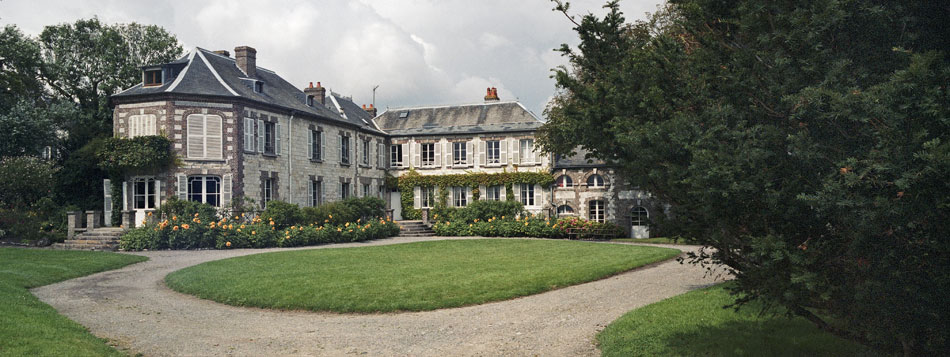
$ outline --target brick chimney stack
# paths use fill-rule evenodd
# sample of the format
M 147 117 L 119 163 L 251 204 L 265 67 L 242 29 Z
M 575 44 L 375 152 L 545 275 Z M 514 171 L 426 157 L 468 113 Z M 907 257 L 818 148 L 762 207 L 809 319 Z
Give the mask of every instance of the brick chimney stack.
M 485 97 L 484 98 L 485 102 L 493 102 L 498 101 L 500 100 L 497 93 L 497 89 L 494 87 L 489 87 L 491 88 L 487 88 L 487 93 Z
M 239 69 L 245 73 L 248 78 L 256 78 L 256 51 L 254 48 L 247 46 L 239 46 L 234 49 L 236 63 Z
M 368 113 L 374 118 L 377 116 L 377 108 L 375 108 L 373 104 L 369 104 L 368 106 L 364 104 L 365 105 L 362 105 L 363 110 L 364 110 Z
M 313 100 L 321 104 L 325 104 L 326 88 L 322 87 L 320 82 L 318 82 L 315 88 L 313 82 L 310 82 L 309 87 L 304 89 L 304 93 L 309 97 L 313 97 Z

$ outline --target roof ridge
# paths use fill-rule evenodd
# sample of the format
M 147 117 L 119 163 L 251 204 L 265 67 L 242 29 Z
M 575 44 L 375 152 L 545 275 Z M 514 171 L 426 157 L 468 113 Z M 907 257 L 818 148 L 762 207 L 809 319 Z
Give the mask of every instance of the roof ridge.
M 229 60 L 236 63 L 236 59 L 229 56 L 225 56 L 217 53 L 214 51 L 209 50 L 199 47 L 196 46 L 195 48 L 207 54 L 213 55 L 224 59 Z M 276 72 L 272 70 L 263 67 L 257 66 L 256 69 L 271 73 L 276 75 Z
M 456 107 L 469 106 L 483 106 L 492 105 L 509 104 L 516 103 L 520 104 L 520 102 L 516 100 L 509 101 L 504 101 L 485 103 L 486 102 L 478 103 L 449 104 L 443 105 L 433 105 L 410 107 L 390 107 L 385 110 L 387 111 L 407 110 L 420 109 L 435 109 Z

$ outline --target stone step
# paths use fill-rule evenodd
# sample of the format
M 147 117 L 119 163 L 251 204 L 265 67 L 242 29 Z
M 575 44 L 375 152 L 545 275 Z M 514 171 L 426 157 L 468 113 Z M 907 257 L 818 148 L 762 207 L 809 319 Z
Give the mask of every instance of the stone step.
M 83 239 L 78 239 L 68 240 L 65 242 L 72 244 L 91 244 L 95 245 L 106 244 L 119 244 L 119 239 L 99 240 Z

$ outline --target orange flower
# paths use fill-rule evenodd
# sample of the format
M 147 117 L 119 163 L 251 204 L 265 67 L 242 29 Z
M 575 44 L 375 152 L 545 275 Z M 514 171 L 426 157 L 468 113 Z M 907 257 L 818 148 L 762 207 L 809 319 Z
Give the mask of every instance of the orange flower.
M 341 228 L 337 228 L 338 233 L 339 232 L 342 232 L 342 229 Z
M 251 234 L 254 235 L 256 234 L 256 231 L 252 231 Z
M 177 219 L 177 216 L 173 216 L 172 219 L 174 221 L 178 220 Z
M 271 220 L 269 223 L 271 226 L 275 225 L 274 221 Z
M 331 219 L 333 218 L 332 215 L 333 214 L 327 216 Z
M 152 216 L 152 212 L 148 212 L 147 215 L 147 216 L 151 217 Z
M 227 241 L 225 245 L 228 247 L 232 246 L 231 245 L 231 242 L 229 241 Z
M 173 231 L 177 231 L 179 227 L 179 225 L 178 227 L 177 225 L 173 227 Z
M 241 224 L 243 225 L 240 225 L 240 228 L 243 229 L 245 228 L 245 225 Z
M 187 224 L 184 224 L 183 223 L 182 228 L 186 230 L 190 228 L 191 227 Z

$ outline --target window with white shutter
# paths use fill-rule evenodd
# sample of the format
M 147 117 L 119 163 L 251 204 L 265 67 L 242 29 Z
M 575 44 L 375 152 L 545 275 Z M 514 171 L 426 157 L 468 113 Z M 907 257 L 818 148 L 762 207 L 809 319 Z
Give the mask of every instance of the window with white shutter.
M 193 114 L 188 116 L 187 121 L 187 157 L 193 159 L 222 159 L 222 122 L 221 117 L 216 115 Z
M 142 114 L 144 115 L 134 115 L 129 117 L 128 122 L 129 127 L 128 130 L 128 137 L 133 138 L 139 136 L 157 135 L 156 122 L 156 116 L 154 115 Z
M 248 152 L 255 152 L 255 120 L 250 118 L 244 118 L 244 150 Z

